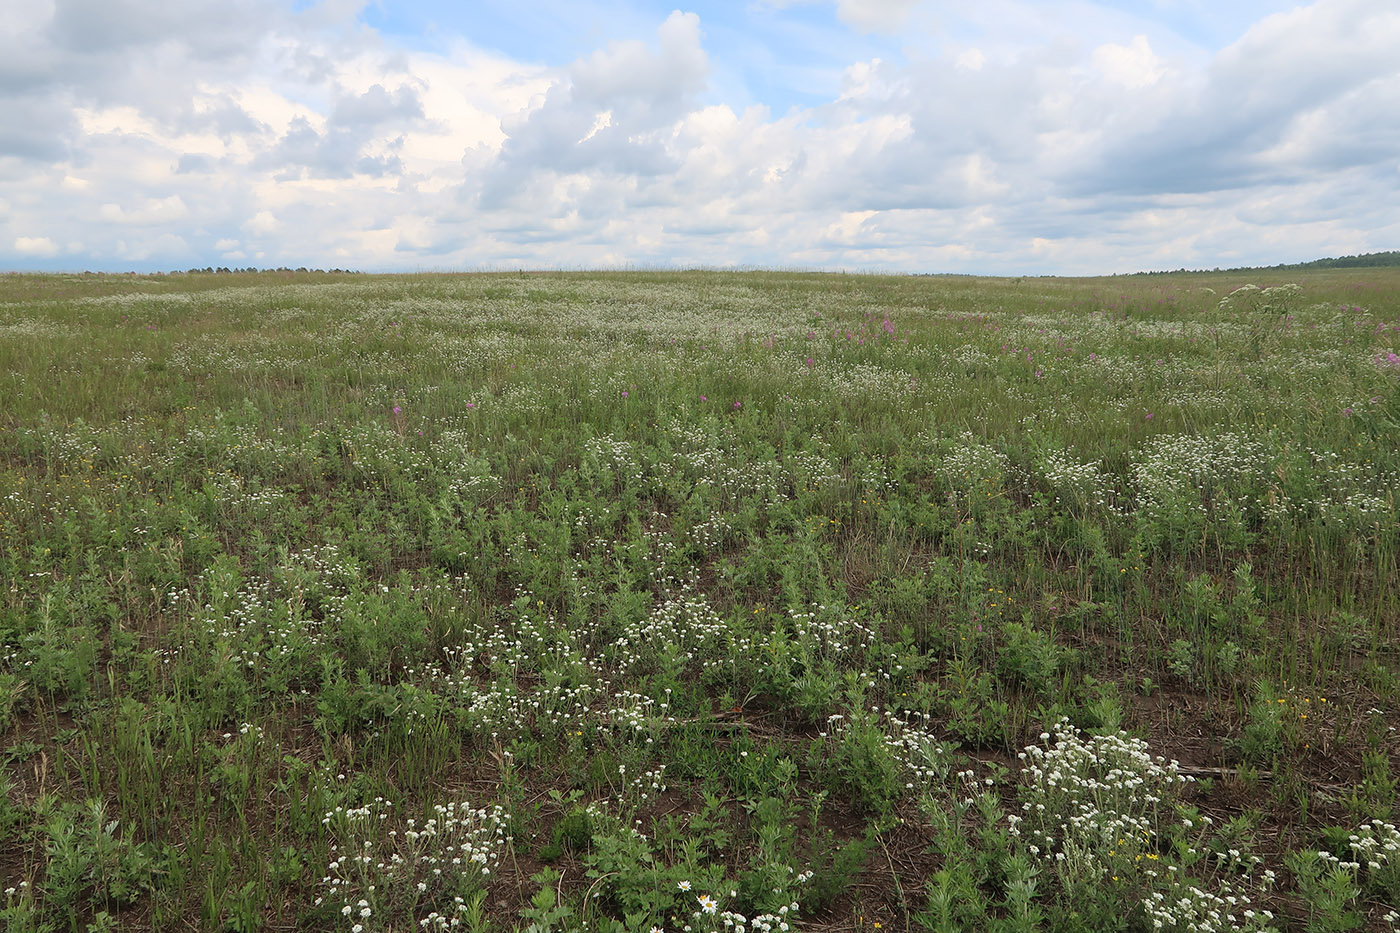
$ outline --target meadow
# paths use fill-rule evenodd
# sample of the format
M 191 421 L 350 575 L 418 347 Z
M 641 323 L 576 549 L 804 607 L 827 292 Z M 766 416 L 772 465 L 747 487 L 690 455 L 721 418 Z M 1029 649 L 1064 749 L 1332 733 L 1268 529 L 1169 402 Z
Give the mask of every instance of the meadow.
M 305 273 L 0 277 L 0 927 L 10 932 L 123 930 L 508 931 L 1326 931 L 1400 929 L 1400 443 L 1400 269 L 1340 269 L 1061 279 L 664 272 L 377 276 Z

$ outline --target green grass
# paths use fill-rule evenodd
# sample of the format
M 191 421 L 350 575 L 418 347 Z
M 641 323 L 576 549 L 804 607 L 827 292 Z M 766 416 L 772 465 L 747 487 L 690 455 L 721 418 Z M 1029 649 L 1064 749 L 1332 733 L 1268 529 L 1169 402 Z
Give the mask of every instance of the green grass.
M 1400 767 L 1400 502 L 1400 274 L 1389 268 L 1066 280 L 686 272 L 383 277 L 319 274 L 0 276 L 0 892 L 5 930 L 668 930 L 887 930 L 1390 929 L 1400 925 L 1400 845 L 1393 827 Z

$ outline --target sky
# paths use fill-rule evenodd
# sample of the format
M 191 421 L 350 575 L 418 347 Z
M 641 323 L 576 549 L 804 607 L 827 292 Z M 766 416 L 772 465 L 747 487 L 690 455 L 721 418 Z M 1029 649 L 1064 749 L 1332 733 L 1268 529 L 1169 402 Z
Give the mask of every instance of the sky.
M 647 0 L 25 0 L 8 6 L 0 36 L 0 270 L 155 271 L 211 266 L 352 268 L 365 271 L 713 267 L 1016 275 L 1087 274 L 1268 264 L 1400 248 L 1400 2 L 1392 0 L 1322 0 L 1301 4 L 1255 0 L 741 0 L 674 5 Z

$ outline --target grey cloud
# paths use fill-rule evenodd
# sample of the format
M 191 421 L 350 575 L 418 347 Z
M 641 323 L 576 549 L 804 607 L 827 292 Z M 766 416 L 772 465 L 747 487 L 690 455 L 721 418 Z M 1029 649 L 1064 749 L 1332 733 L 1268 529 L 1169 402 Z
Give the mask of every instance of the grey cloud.
M 602 108 L 618 106 L 659 111 L 663 118 L 672 114 L 670 107 L 705 89 L 709 70 L 708 58 L 700 44 L 698 16 L 676 12 L 658 28 L 658 49 L 654 52 L 640 42 L 617 43 L 575 63 L 570 70 L 573 101 Z
M 735 216 L 722 222 L 691 221 L 680 219 L 665 223 L 662 228 L 664 233 L 676 235 L 705 237 L 724 236 L 751 229 L 753 225 L 748 218 Z
M 325 132 L 318 132 L 305 117 L 296 117 L 280 140 L 254 160 L 255 167 L 278 172 L 281 179 L 297 178 L 304 174 L 321 178 L 345 178 L 355 174 L 365 174 L 375 177 L 403 174 L 405 167 L 397 155 L 370 155 L 364 151 L 371 143 L 384 138 L 376 129 L 388 116 L 381 114 L 371 122 L 346 124 L 332 120 Z M 400 147 L 404 139 L 401 135 L 388 143 L 390 150 Z M 416 112 L 421 118 L 421 106 Z
M 658 28 L 656 49 L 639 42 L 616 43 L 571 65 L 567 83 L 558 83 L 548 91 L 541 106 L 502 124 L 507 134 L 497 160 L 482 180 L 480 207 L 494 211 L 520 202 L 536 173 L 598 172 L 604 175 L 657 176 L 674 172 L 680 164 L 666 146 L 671 129 L 689 110 L 695 96 L 707 86 L 708 58 L 700 44 L 699 21 L 694 15 L 675 12 Z
M 1200 138 L 1181 140 L 1180 133 L 1189 132 L 1185 126 L 1126 141 L 1109 144 L 1099 160 L 1067 179 L 1066 191 L 1072 196 L 1086 196 L 1098 193 L 1109 193 L 1145 197 L 1162 192 L 1199 194 L 1285 181 L 1291 172 L 1259 165 L 1252 154 L 1276 141 L 1276 137 L 1261 139 L 1254 135 L 1241 139 L 1230 133 L 1213 128 L 1196 135 Z
M 257 53 L 261 39 L 287 18 L 266 0 L 237 4 L 200 0 L 57 0 L 50 6 L 33 2 L 17 15 L 7 14 L 7 27 L 0 36 L 0 95 L 14 94 L 3 115 L 14 149 L 53 159 L 66 147 L 62 135 L 43 136 L 44 131 L 57 132 L 53 119 L 32 119 L 24 113 L 48 109 L 69 114 L 77 107 L 129 106 L 160 127 L 186 132 L 214 131 L 224 138 L 265 130 L 230 98 L 209 100 L 200 85 L 221 84 L 244 74 L 249 59 Z M 22 146 L 14 137 L 25 136 Z
M 610 125 L 594 130 L 597 118 L 593 112 L 571 108 L 566 100 L 566 93 L 556 86 L 549 94 L 544 107 L 532 112 L 525 123 L 515 128 L 504 147 L 503 160 L 525 167 L 566 172 L 594 169 L 610 173 L 652 175 L 673 171 L 677 164 L 657 138 L 641 138 L 627 125 Z
M 1138 205 L 1161 192 L 1208 193 L 1252 186 L 1302 184 L 1317 173 L 1370 165 L 1389 173 L 1400 159 L 1400 122 L 1375 118 L 1389 100 L 1400 106 L 1400 70 L 1392 50 L 1400 45 L 1400 10 L 1359 0 L 1324 0 L 1260 23 L 1197 77 L 1165 71 L 1154 84 L 1130 90 L 1099 79 L 1084 67 L 1084 51 L 1064 42 L 1026 50 L 1017 57 L 966 70 L 938 57 L 905 64 L 873 62 L 852 71 L 843 98 L 810 111 L 811 129 L 791 135 L 795 152 L 781 188 L 794 203 L 813 210 L 955 210 L 989 202 L 1004 207 L 1034 205 L 1056 197 L 1080 203 L 1110 194 Z M 869 131 L 882 118 L 903 120 L 908 131 L 885 136 Z M 731 177 L 727 192 L 754 187 Z
M 1019 200 L 1042 196 L 1045 187 L 1033 170 L 1038 135 L 1057 125 L 1044 109 L 1044 98 L 1068 91 L 1059 72 L 1061 50 L 1034 50 L 1011 64 L 968 73 L 945 61 L 926 61 L 909 67 L 877 62 L 869 70 L 872 91 L 848 97 L 812 111 L 818 125 L 789 169 L 788 189 L 807 207 L 866 210 L 952 209 L 990 201 Z M 907 128 L 890 136 L 874 131 L 880 119 L 899 119 Z M 834 165 L 830 152 L 844 146 L 850 153 Z
M 336 73 L 336 62 L 333 56 L 322 51 L 299 44 L 285 52 L 282 67 L 283 77 L 291 81 L 315 86 L 327 83 L 333 80 Z
M 274 6 L 262 0 L 234 4 L 216 0 L 55 0 L 50 34 L 58 47 L 85 54 L 102 53 L 167 43 L 184 45 L 200 57 L 236 58 L 246 56 L 252 43 L 265 32 L 276 16 Z
M 267 126 L 253 117 L 242 107 L 226 94 L 210 100 L 201 101 L 198 107 L 189 106 L 181 122 L 185 130 L 211 130 L 222 138 L 227 139 L 235 136 L 263 134 L 270 130 Z
M 514 224 L 503 227 L 485 227 L 486 232 L 508 235 L 510 243 L 521 244 L 556 243 L 574 241 L 577 233 L 569 229 L 550 229 L 533 222 Z
M 1397 73 L 1396 42 L 1400 37 L 1400 10 L 1389 4 L 1377 4 L 1369 0 L 1321 0 L 1315 4 L 1271 16 L 1255 25 L 1237 42 L 1221 52 L 1211 70 L 1213 89 L 1227 93 L 1223 105 L 1257 118 L 1283 115 L 1319 106 L 1376 77 Z
M 1336 222 L 1374 227 L 1383 227 L 1394 223 L 1394 218 L 1400 217 L 1400 189 L 1394 168 L 1379 170 L 1363 167 L 1322 174 L 1309 184 L 1284 186 L 1252 192 L 1242 192 L 1234 216 L 1241 221 L 1262 228 L 1280 229 L 1288 226 L 1326 222 Z
M 1099 159 L 1066 182 L 1073 193 L 1105 190 L 1141 194 L 1164 191 L 1208 192 L 1254 185 L 1305 181 L 1317 167 L 1333 170 L 1400 159 L 1400 136 L 1393 121 L 1375 121 L 1377 90 L 1394 100 L 1400 67 L 1393 50 L 1400 46 L 1400 10 L 1359 0 L 1323 0 L 1315 5 L 1267 18 L 1219 55 L 1200 86 L 1182 88 L 1159 110 L 1141 115 L 1132 132 L 1109 137 Z M 1291 133 L 1305 127 L 1309 113 L 1325 112 L 1333 144 L 1310 140 L 1295 153 L 1278 152 Z
M 275 146 L 259 155 L 254 162 L 255 167 L 266 170 L 284 170 L 279 177 L 286 179 L 298 177 L 303 170 L 311 170 L 312 177 L 347 177 L 352 173 L 350 166 L 359 158 L 360 140 L 347 133 L 319 133 L 305 117 L 298 116 L 291 123 L 288 129 Z
M 0 156 L 37 161 L 58 161 L 68 157 L 79 128 L 70 108 L 59 98 L 48 95 L 34 98 L 0 97 Z
M 362 95 L 342 94 L 331 109 L 324 132 L 319 131 L 304 117 L 296 117 L 279 140 L 255 159 L 255 167 L 277 172 L 280 179 L 291 179 L 307 175 L 320 178 L 345 178 L 357 174 L 379 177 L 404 174 L 403 161 L 395 154 L 372 155 L 365 151 L 372 143 L 384 141 L 391 133 L 399 134 L 387 142 L 391 150 L 402 146 L 403 132 L 424 123 L 424 112 L 417 91 L 404 85 L 391 92 L 377 83 Z
M 1400 67 L 1394 75 L 1357 86 L 1324 107 L 1299 114 L 1290 122 L 1284 143 L 1287 157 L 1311 173 L 1355 167 L 1369 167 L 1389 176 L 1400 157 L 1400 119 L 1376 119 L 1377 113 L 1400 114 Z
M 13 93 L 32 92 L 56 84 L 64 75 L 61 57 L 30 35 L 16 29 L 7 36 L 0 36 L 0 90 Z
M 402 160 L 397 156 L 381 156 L 375 157 L 365 156 L 354 162 L 354 169 L 356 173 L 378 178 L 388 176 L 401 176 L 405 170 Z
M 377 127 L 390 124 L 400 127 L 406 127 L 423 119 L 424 113 L 421 101 L 417 92 L 407 85 L 401 86 L 391 93 L 378 83 L 363 94 L 342 97 L 334 104 L 328 120 L 332 125 L 348 127 Z
M 187 153 L 180 156 L 175 170 L 176 174 L 207 174 L 213 172 L 217 164 L 214 159 L 204 154 Z

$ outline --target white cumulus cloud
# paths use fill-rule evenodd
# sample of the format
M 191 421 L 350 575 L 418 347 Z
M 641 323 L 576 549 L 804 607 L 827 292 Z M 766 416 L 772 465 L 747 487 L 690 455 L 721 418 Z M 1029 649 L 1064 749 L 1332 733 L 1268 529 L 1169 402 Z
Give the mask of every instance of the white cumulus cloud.
M 52 239 L 43 236 L 37 237 L 20 236 L 15 238 L 13 242 L 13 249 L 20 255 L 24 256 L 47 257 L 57 255 L 59 249 Z
M 1147 35 L 1137 35 L 1126 45 L 1106 44 L 1095 49 L 1092 56 L 1093 63 L 1108 80 L 1130 89 L 1136 89 L 1155 84 L 1165 73 L 1164 62 L 1152 51 Z

